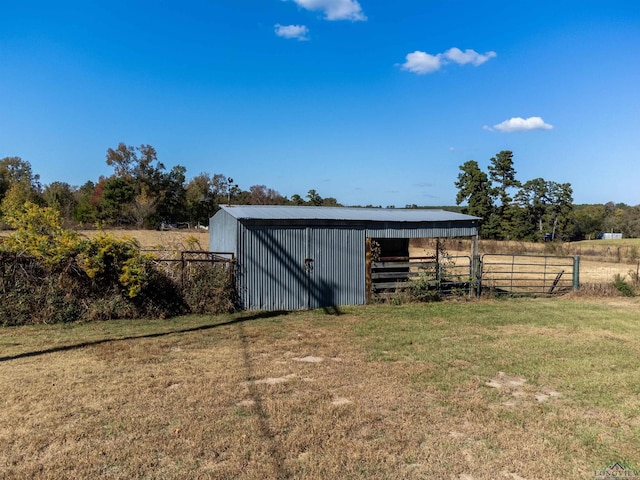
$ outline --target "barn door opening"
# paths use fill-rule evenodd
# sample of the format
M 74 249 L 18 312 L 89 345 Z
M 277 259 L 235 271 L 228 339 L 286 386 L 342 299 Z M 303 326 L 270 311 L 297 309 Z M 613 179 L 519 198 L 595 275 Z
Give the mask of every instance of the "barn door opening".
M 398 284 L 402 282 L 406 282 L 410 274 L 409 239 L 405 238 L 367 238 L 366 245 L 366 267 L 367 301 L 371 301 L 372 294 L 382 290 L 395 290 Z

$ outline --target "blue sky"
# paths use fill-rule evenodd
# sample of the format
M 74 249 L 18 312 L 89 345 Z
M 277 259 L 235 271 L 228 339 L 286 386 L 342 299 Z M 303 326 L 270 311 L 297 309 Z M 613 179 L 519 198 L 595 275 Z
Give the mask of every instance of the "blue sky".
M 17 156 L 29 162 L 45 184 L 58 180 L 77 186 L 113 172 L 105 163 L 106 150 L 120 143 L 153 145 L 165 166 L 185 165 L 188 178 L 203 172 L 231 175 L 243 190 L 260 183 L 287 196 L 312 190 L 348 205 L 454 205 L 459 165 L 475 159 L 483 169 L 500 150 L 513 150 L 518 180 L 542 179 L 572 183 L 575 203 L 640 202 L 640 3 L 635 0 L 476 1 L 348 0 L 18 1 L 0 0 L 0 157 Z

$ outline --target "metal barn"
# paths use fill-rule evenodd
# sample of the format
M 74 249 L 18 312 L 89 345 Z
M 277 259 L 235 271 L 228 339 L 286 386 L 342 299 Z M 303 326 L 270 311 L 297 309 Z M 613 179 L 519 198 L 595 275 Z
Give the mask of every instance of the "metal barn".
M 370 238 L 380 242 L 387 251 L 407 251 L 410 238 L 432 238 L 473 237 L 473 256 L 477 254 L 478 218 L 442 210 L 283 206 L 223 206 L 210 220 L 210 240 L 209 247 L 210 251 L 234 253 L 237 264 L 236 281 L 241 307 L 250 310 L 289 310 L 363 304 L 367 302 L 367 248 Z

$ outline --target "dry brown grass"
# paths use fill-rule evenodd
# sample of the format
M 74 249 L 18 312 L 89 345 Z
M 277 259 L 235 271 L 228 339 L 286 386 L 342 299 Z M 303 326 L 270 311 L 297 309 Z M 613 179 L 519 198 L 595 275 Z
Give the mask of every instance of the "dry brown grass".
M 110 229 L 106 232 L 120 238 L 127 237 L 136 239 L 144 250 L 171 250 L 175 251 L 190 250 L 202 250 L 207 251 L 209 243 L 209 231 L 190 229 L 178 229 L 162 231 L 158 230 L 140 230 L 118 229 Z M 83 236 L 90 238 L 99 232 L 96 230 L 80 230 L 79 233 Z
M 407 387 L 415 368 L 397 370 L 386 364 L 368 363 L 364 355 L 345 341 L 344 330 L 334 324 L 309 318 L 297 324 L 287 322 L 265 333 L 263 327 L 240 323 L 203 332 L 131 341 L 116 341 L 85 348 L 4 362 L 1 366 L 4 407 L 0 415 L 0 469 L 12 478 L 343 478 L 346 471 L 361 478 L 407 478 L 423 468 L 413 464 L 410 452 L 424 442 L 431 418 L 426 404 L 417 411 L 418 395 Z M 344 316 L 338 319 L 347 329 L 357 318 Z M 443 451 L 434 456 L 434 463 L 447 464 Z
M 0 360 L 0 391 L 4 392 L 0 418 L 0 470 L 6 478 L 100 478 L 115 479 L 222 478 L 387 479 L 525 479 L 588 478 L 613 452 L 632 463 L 640 460 L 630 455 L 639 444 L 638 399 L 620 391 L 637 369 L 637 329 L 629 321 L 640 306 L 636 301 L 603 308 L 594 304 L 582 310 L 577 302 L 534 302 L 482 302 L 399 308 L 375 307 L 348 310 L 338 317 L 310 311 L 276 316 L 192 317 L 171 324 L 140 322 L 141 337 L 124 339 L 108 333 L 109 325 L 121 325 L 131 337 L 137 324 L 127 323 L 11 329 L 0 332 L 4 355 Z M 558 311 L 558 317 L 536 324 L 538 316 L 517 317 L 527 304 L 539 311 Z M 619 327 L 591 319 L 593 311 L 616 314 Z M 614 347 L 623 349 L 615 360 L 590 353 L 599 344 L 605 353 Z M 55 350 L 73 335 L 88 339 L 88 344 Z M 588 370 L 586 377 L 569 375 L 564 366 Z M 562 323 L 568 311 L 580 316 L 580 322 Z M 607 393 L 620 396 L 620 405 L 602 399 Z M 522 351 L 536 343 L 541 353 Z M 572 351 L 584 351 L 579 360 Z M 498 315 L 505 318 L 489 326 Z

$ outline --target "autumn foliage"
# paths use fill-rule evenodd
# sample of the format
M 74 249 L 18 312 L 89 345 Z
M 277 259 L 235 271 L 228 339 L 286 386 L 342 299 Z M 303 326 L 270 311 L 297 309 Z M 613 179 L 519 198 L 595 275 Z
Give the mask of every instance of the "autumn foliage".
M 0 290 L 3 300 L 0 305 L 0 324 L 7 325 L 66 322 L 80 320 L 105 320 L 117 318 L 162 317 L 203 310 L 197 305 L 190 305 L 189 299 L 194 297 L 193 290 L 204 284 L 212 287 L 219 296 L 233 289 L 228 275 L 221 275 L 218 269 L 210 269 L 201 280 L 187 284 L 189 291 L 185 291 L 185 282 L 178 282 L 167 268 L 161 268 L 152 255 L 141 252 L 139 245 L 133 238 L 120 239 L 106 233 L 87 239 L 63 227 L 61 217 L 57 210 L 26 202 L 22 206 L 4 212 L 4 221 L 16 230 L 0 244 Z M 229 302 L 211 303 L 232 308 Z M 205 290 L 200 296 L 208 294 Z

